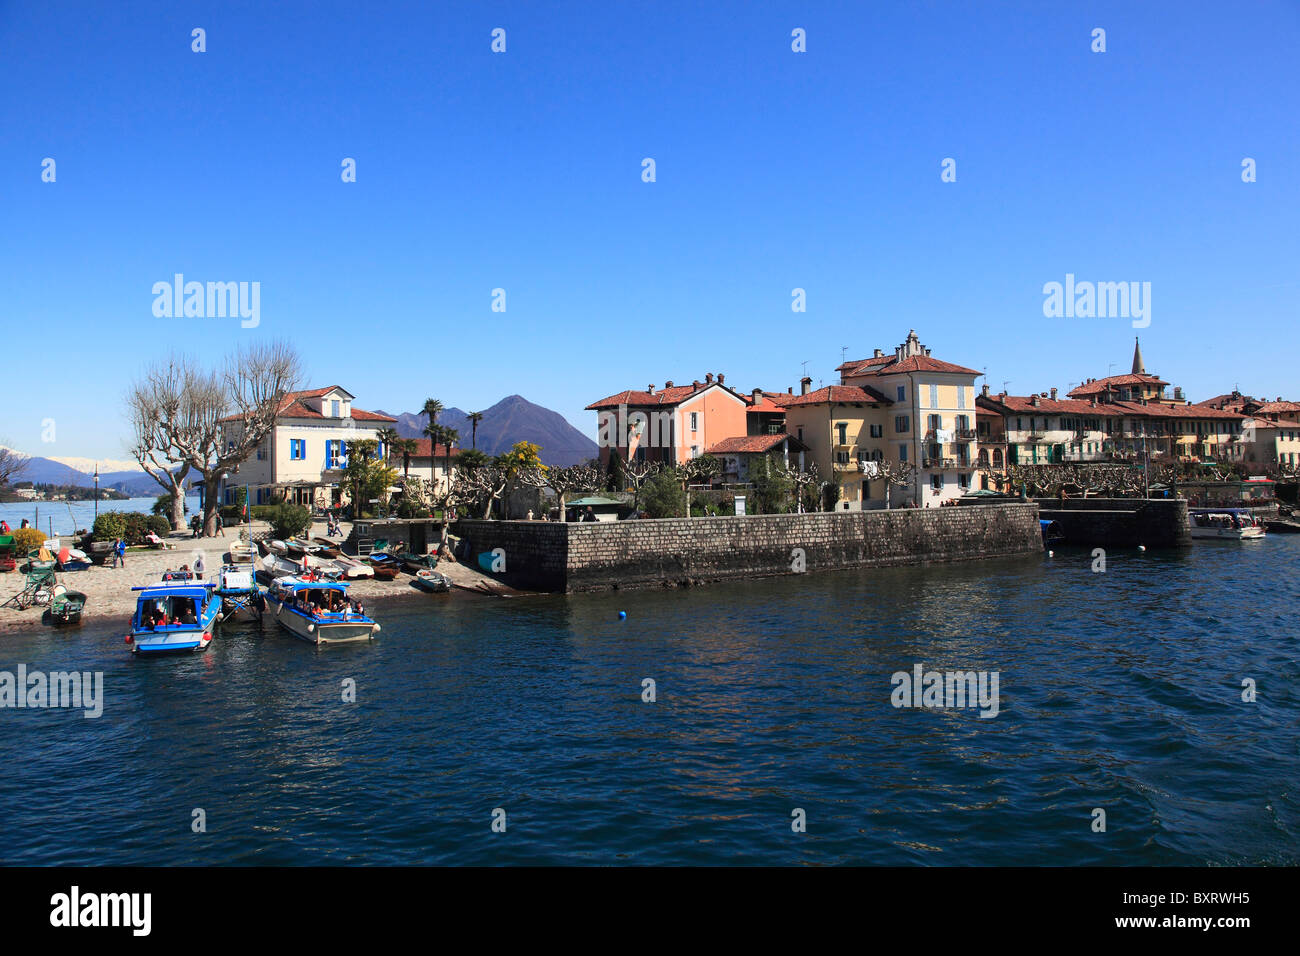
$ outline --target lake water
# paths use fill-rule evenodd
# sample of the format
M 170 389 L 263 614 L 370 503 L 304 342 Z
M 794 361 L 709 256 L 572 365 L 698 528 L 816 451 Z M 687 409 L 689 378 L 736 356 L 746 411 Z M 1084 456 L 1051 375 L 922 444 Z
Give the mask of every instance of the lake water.
M 810 575 L 692 589 L 510 599 L 419 594 L 375 609 L 384 631 L 374 643 L 316 650 L 270 625 L 224 628 L 205 656 L 133 660 L 117 627 L 0 635 L 0 669 L 102 670 L 106 705 L 99 720 L 68 710 L 0 710 L 0 862 L 8 864 L 633 863 L 652 864 L 1300 864 L 1300 535 L 1250 544 L 1207 542 L 1177 553 L 1114 551 L 1101 575 L 1083 550 L 989 563 Z M 1000 711 L 895 709 L 891 674 L 926 668 L 998 671 Z M 1257 681 L 1258 700 L 1242 702 L 1243 677 Z M 654 678 L 658 700 L 642 702 L 642 679 Z M 1107 832 L 1092 832 L 1094 807 L 1106 810 Z M 207 833 L 191 832 L 195 808 L 206 813 Z M 791 831 L 794 810 L 806 813 L 806 833 Z M 505 811 L 506 833 L 490 830 L 497 808 Z M 356 703 L 341 701 L 347 680 L 356 681 Z
M 70 535 L 79 529 L 90 529 L 93 525 L 96 508 L 95 501 L 41 501 L 18 503 L 0 503 L 0 519 L 7 521 L 12 528 L 19 528 L 22 520 L 26 519 L 48 535 L 52 526 L 54 535 Z M 151 513 L 157 496 L 113 501 L 102 500 L 98 502 L 98 512 L 110 511 Z M 196 494 L 185 499 L 191 515 L 198 512 L 200 499 Z

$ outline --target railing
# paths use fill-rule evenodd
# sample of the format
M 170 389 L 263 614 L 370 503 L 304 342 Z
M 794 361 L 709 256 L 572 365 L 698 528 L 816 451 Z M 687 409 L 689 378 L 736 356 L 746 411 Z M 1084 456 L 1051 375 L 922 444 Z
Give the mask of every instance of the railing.
M 978 436 L 975 430 L 967 428 L 965 429 L 956 429 L 953 433 L 955 441 L 960 441 L 964 442 L 977 440 Z

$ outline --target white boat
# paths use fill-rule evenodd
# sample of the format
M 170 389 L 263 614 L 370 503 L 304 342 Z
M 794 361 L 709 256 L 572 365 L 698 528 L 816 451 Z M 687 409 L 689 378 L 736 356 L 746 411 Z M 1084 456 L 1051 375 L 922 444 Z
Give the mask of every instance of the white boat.
M 351 557 L 342 554 L 331 560 L 342 569 L 345 577 L 351 580 L 374 578 L 374 572 L 373 567 L 367 563 L 359 561 Z
M 318 645 L 323 644 L 369 640 L 380 631 L 380 625 L 364 613 L 364 609 L 356 602 L 348 600 L 346 593 L 347 583 L 287 577 L 276 580 L 265 593 L 266 610 L 279 624 L 296 637 Z
M 452 582 L 446 575 L 431 569 L 422 569 L 416 573 L 414 584 L 425 590 L 436 593 L 445 593 L 452 591 Z
M 252 545 L 241 536 L 233 542 L 230 547 L 230 556 L 233 563 L 239 564 L 252 562 L 254 557 L 254 549 Z
M 260 563 L 262 572 L 269 578 L 274 579 L 299 575 L 305 570 L 301 562 L 291 560 L 273 553 L 268 553 L 262 557 Z
M 1206 508 L 1204 509 L 1189 509 L 1188 515 L 1191 537 L 1195 539 L 1248 540 L 1262 539 L 1265 535 L 1266 531 L 1263 521 L 1255 516 L 1251 509 L 1225 508 Z

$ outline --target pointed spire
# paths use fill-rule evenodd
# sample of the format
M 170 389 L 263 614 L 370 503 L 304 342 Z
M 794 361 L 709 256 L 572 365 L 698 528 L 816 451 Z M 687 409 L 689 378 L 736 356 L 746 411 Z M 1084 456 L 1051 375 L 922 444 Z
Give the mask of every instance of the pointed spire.
M 1142 355 L 1140 347 L 1140 341 L 1135 336 L 1135 348 L 1132 369 L 1132 374 L 1145 374 L 1145 369 Z

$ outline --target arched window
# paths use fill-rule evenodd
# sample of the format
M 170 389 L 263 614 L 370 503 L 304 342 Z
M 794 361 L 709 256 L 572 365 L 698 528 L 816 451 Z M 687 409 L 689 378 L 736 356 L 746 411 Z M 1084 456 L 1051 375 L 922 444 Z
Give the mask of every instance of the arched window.
M 994 449 L 993 458 L 994 468 L 1001 468 L 1003 465 L 1003 455 L 1002 451 L 1000 448 Z
M 978 456 L 979 466 L 982 467 L 987 468 L 989 464 L 989 457 L 987 449 L 980 449 Z

